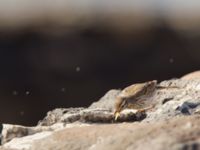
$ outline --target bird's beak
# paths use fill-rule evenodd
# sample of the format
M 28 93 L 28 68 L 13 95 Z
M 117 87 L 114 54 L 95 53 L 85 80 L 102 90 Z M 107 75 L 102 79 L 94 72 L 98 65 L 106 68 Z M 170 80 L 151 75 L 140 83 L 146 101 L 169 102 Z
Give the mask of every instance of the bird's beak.
M 117 120 L 120 115 L 120 113 L 119 112 L 115 112 L 114 117 L 115 115 L 115 122 Z

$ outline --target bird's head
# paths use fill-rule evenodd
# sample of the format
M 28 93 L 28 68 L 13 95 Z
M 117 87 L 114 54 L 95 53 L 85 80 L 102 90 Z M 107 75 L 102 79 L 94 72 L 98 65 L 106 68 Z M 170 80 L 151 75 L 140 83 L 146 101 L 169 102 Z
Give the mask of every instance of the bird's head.
M 118 99 L 117 97 L 117 101 L 115 106 L 115 110 L 114 117 L 115 115 L 115 120 L 117 120 L 120 115 L 120 112 L 126 108 L 127 108 L 128 103 L 127 103 L 126 99 L 122 98 L 119 97 Z

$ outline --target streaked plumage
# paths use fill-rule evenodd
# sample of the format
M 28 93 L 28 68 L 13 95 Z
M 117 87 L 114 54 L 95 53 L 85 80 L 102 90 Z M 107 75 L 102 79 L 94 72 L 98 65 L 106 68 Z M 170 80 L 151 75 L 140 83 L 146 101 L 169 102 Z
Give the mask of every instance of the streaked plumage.
M 140 110 L 150 107 L 151 102 L 150 98 L 153 94 L 155 90 L 157 83 L 157 82 L 158 81 L 154 80 L 152 81 L 151 81 L 143 83 L 137 83 L 127 87 L 121 91 L 121 92 L 118 96 L 116 100 L 115 111 L 115 118 L 116 120 L 122 110 L 128 108 L 130 108 Z

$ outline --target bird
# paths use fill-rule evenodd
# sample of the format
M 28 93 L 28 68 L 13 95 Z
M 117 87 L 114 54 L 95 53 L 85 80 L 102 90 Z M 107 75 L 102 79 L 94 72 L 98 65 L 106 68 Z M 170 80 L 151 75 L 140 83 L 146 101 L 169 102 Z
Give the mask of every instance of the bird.
M 155 91 L 157 84 L 157 80 L 151 80 L 153 81 L 149 81 L 142 83 L 136 83 L 127 87 L 123 89 L 117 97 L 116 98 L 115 109 L 114 116 L 116 121 L 120 115 L 120 112 L 125 109 L 129 108 L 130 109 L 135 109 L 140 112 L 143 112 L 153 107 L 152 103 L 151 98 L 155 92 Z

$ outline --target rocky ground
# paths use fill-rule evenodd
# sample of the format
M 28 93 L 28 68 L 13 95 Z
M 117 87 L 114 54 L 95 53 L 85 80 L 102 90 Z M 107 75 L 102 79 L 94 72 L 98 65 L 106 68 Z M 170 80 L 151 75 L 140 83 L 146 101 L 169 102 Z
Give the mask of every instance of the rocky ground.
M 41 150 L 45 149 L 62 150 L 71 149 L 69 150 L 90 149 L 100 150 L 107 149 L 116 149 L 118 150 L 125 149 L 129 150 L 134 149 L 139 150 L 143 149 L 162 150 L 168 149 L 193 150 L 200 149 L 200 85 L 200 79 L 199 72 L 195 72 L 195 73 L 187 75 L 179 79 L 173 79 L 164 81 L 158 84 L 165 88 L 158 88 L 152 99 L 156 105 L 151 111 L 143 112 L 142 113 L 131 110 L 127 110 L 123 111 L 118 120 L 114 122 L 114 117 L 113 115 L 115 99 L 120 92 L 120 90 L 110 90 L 98 101 L 93 103 L 87 108 L 60 108 L 50 111 L 44 119 L 38 122 L 38 125 L 34 127 L 26 127 L 17 125 L 3 124 L 2 135 L 2 145 L 0 150 Z

